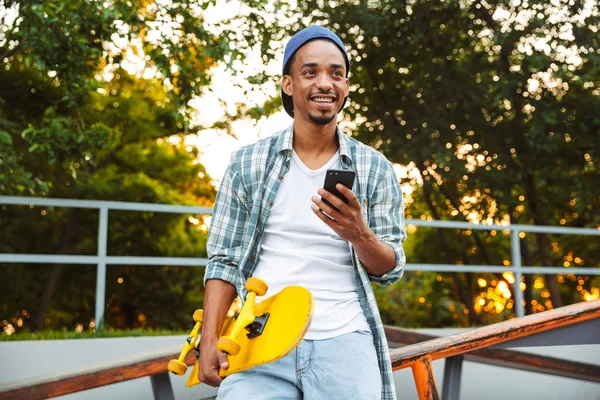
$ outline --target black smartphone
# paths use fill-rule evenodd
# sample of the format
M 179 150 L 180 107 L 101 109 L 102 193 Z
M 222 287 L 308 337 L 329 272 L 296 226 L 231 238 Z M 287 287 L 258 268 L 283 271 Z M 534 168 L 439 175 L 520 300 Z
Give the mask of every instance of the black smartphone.
M 328 171 L 327 169 L 324 183 L 323 188 L 334 195 L 339 198 L 346 203 L 350 201 L 342 195 L 336 188 L 336 184 L 340 183 L 351 190 L 353 186 L 355 178 L 355 172 L 351 170 L 329 169 Z M 324 198 L 322 198 L 323 202 L 336 210 L 338 209 Z

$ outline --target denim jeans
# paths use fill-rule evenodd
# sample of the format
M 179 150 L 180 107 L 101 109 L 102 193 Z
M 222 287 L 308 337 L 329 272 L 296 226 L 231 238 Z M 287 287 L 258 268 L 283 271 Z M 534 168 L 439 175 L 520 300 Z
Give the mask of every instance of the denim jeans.
M 294 400 L 302 399 L 311 400 L 334 400 L 338 399 L 351 400 L 368 400 L 381 398 L 381 378 L 375 349 L 371 332 L 359 331 L 324 340 L 305 340 L 293 351 L 281 359 L 269 364 L 261 365 L 225 378 L 219 389 L 217 400 L 236 400 L 246 398 L 256 400 L 281 400 L 285 399 Z

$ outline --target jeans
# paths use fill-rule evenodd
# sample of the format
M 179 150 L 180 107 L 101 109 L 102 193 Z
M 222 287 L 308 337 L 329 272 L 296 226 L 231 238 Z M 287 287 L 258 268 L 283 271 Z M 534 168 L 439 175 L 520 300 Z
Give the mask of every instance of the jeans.
M 297 348 L 280 360 L 229 376 L 222 382 L 218 392 L 217 400 L 236 400 L 246 398 L 256 400 L 281 400 L 285 399 L 296 400 L 302 399 L 311 400 L 323 399 L 328 400 L 342 399 L 346 400 L 381 399 L 381 378 L 371 332 L 359 331 L 324 340 L 303 340 Z

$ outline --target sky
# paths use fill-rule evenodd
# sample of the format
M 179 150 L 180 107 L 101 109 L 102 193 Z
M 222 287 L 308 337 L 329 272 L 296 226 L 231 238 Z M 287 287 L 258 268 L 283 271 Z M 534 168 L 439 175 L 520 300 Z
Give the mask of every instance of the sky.
M 194 145 L 198 147 L 200 161 L 205 167 L 209 175 L 217 182 L 221 179 L 227 167 L 229 160 L 229 155 L 238 148 L 255 142 L 289 126 L 294 121 L 282 109 L 268 118 L 264 118 L 254 125 L 249 121 L 242 121 L 235 123 L 232 128 L 238 140 L 227 134 L 210 129 L 201 131 L 198 135 L 191 135 L 187 137 L 185 143 L 189 145 Z M 190 103 L 198 112 L 199 117 L 197 122 L 203 125 L 208 125 L 222 117 L 224 113 L 216 94 L 208 94 Z M 234 80 L 224 68 L 220 68 L 214 72 L 212 89 L 218 93 L 228 93 L 227 100 L 232 103 L 245 100 L 241 89 L 232 85 Z
M 249 106 L 262 104 L 268 99 L 277 94 L 277 86 L 268 83 L 261 85 L 260 91 L 250 91 L 246 95 L 243 91 L 251 89 L 245 78 L 258 72 L 266 67 L 267 72 L 272 75 L 280 74 L 283 55 L 283 42 L 272 46 L 281 46 L 280 54 L 265 67 L 258 50 L 246 55 L 243 65 L 240 61 L 233 62 L 232 69 L 238 71 L 237 77 L 221 63 L 210 70 L 212 77 L 212 84 L 204 90 L 202 96 L 194 98 L 189 104 L 194 111 L 193 123 L 199 126 L 209 126 L 223 118 L 226 109 L 229 114 L 236 114 L 236 103 L 245 103 Z M 188 135 L 183 143 L 187 146 L 196 146 L 199 151 L 199 162 L 203 165 L 217 187 L 227 167 L 230 154 L 239 148 L 271 135 L 289 126 L 293 121 L 282 109 L 278 112 L 259 121 L 238 121 L 231 127 L 236 139 L 226 133 L 211 129 L 201 129 L 197 135 Z M 120 65 L 130 73 L 140 75 L 145 78 L 154 78 L 158 72 L 155 66 L 149 66 L 144 59 L 144 53 L 140 42 L 131 43 L 124 37 L 113 36 L 107 46 L 114 55 L 126 50 L 126 56 Z M 246 13 L 245 6 L 234 0 L 219 3 L 202 11 L 206 24 L 205 28 L 217 36 L 220 21 L 232 18 Z M 169 34 L 169 28 L 165 24 L 147 32 L 146 40 L 161 40 L 161 34 Z M 103 78 L 108 81 L 114 76 L 111 68 L 105 68 Z M 170 139 L 174 143 L 180 143 L 180 138 L 176 135 Z M 279 23 L 286 23 L 281 16 Z M 137 52 L 132 48 L 137 46 Z
M 202 130 L 199 135 L 191 135 L 186 140 L 185 144 L 198 146 L 201 162 L 216 185 L 220 181 L 227 167 L 230 154 L 239 148 L 271 135 L 289 126 L 293 121 L 282 108 L 278 112 L 259 121 L 255 125 L 249 121 L 241 121 L 233 125 L 232 129 L 238 140 L 226 134 L 212 130 Z M 235 113 L 235 103 L 249 101 L 256 104 L 260 104 L 277 93 L 277 89 L 274 85 L 261 87 L 261 92 L 255 92 L 245 95 L 242 88 L 235 86 L 235 83 L 244 86 L 245 80 L 241 77 L 234 77 L 223 65 L 212 70 L 213 75 L 211 88 L 213 92 L 205 91 L 205 95 L 194 100 L 190 103 L 197 112 L 197 122 L 202 125 L 209 125 L 223 117 L 224 111 L 219 101 L 219 97 L 228 102 L 228 112 Z M 243 13 L 243 7 L 234 1 L 225 3 L 221 3 L 209 8 L 204 15 L 208 22 L 214 23 Z M 249 55 L 243 67 L 249 73 L 256 71 L 263 63 L 257 51 Z M 267 72 L 274 74 L 280 74 L 283 57 L 283 43 L 278 57 L 267 65 Z M 242 66 L 234 64 L 234 68 Z

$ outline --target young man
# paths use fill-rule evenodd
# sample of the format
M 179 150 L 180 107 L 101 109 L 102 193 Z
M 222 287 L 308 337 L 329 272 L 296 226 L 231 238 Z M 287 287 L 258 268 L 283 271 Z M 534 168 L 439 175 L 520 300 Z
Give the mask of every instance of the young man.
M 296 34 L 288 43 L 284 52 L 282 91 L 283 107 L 294 120 L 292 126 L 268 138 L 234 152 L 220 187 L 215 204 L 207 247 L 210 259 L 205 276 L 204 318 L 200 352 L 200 381 L 220 387 L 218 399 L 237 399 L 249 396 L 254 399 L 396 399 L 387 344 L 370 282 L 389 285 L 401 278 L 405 262 L 402 244 L 405 238 L 402 193 L 392 166 L 381 154 L 342 133 L 337 126 L 337 115 L 344 105 L 349 92 L 348 74 L 350 65 L 347 53 L 339 37 L 324 27 L 311 26 Z M 293 352 L 278 361 L 221 379 L 218 375 L 219 367 L 227 368 L 226 356 L 214 347 L 227 311 L 237 292 L 244 299 L 244 282 L 250 275 L 266 280 L 271 295 L 290 285 L 300 285 L 310 290 L 315 297 L 314 318 L 305 339 Z M 350 169 L 357 173 L 352 191 L 338 184 L 338 189 L 349 201 L 348 205 L 322 188 L 327 169 Z M 337 210 L 323 203 L 326 198 Z

